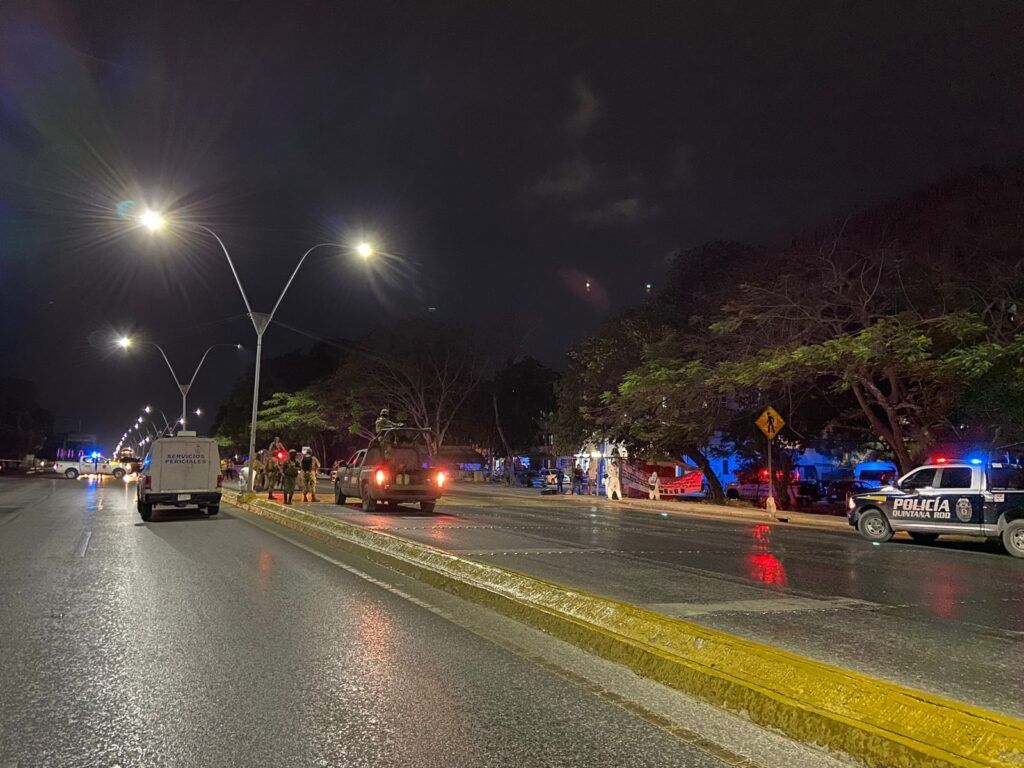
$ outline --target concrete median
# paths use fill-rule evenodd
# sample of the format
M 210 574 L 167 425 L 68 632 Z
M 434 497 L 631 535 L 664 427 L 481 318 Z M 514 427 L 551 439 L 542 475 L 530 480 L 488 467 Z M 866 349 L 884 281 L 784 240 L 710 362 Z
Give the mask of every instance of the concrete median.
M 391 535 L 346 523 L 328 516 L 225 491 L 225 500 L 268 520 L 355 553 L 447 591 L 488 606 L 653 679 L 748 716 L 757 723 L 781 731 L 794 738 L 848 754 L 876 766 L 1024 766 L 1024 722 L 1000 714 L 886 682 L 674 618 L 460 556 Z

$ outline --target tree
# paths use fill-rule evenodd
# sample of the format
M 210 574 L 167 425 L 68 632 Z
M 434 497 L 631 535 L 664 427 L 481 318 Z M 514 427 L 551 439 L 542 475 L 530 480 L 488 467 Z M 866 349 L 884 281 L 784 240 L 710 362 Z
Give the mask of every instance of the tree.
M 486 360 L 476 340 L 463 329 L 417 319 L 416 323 L 404 322 L 372 333 L 323 386 L 344 401 L 352 432 L 366 434 L 380 409 L 389 408 L 392 417 L 418 428 L 429 430 L 431 450 L 436 453 L 445 441 L 457 415 L 480 383 L 486 369 Z

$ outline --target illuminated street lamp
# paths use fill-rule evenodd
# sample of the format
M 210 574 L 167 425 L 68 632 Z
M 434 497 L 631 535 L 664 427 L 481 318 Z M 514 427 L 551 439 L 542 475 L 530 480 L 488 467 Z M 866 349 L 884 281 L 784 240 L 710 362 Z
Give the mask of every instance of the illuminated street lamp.
M 223 343 L 212 345 L 206 349 L 199 361 L 188 383 L 181 383 L 167 355 L 161 346 L 153 342 L 141 340 L 140 344 L 153 347 L 159 351 L 167 366 L 182 397 L 182 406 L 181 415 L 179 422 L 184 430 L 186 426 L 187 402 L 187 395 L 209 353 L 214 349 L 220 347 L 233 347 L 240 350 L 243 345 Z M 136 342 L 128 337 L 122 336 L 116 341 L 122 348 L 126 349 Z M 142 416 L 137 419 L 137 424 L 142 422 Z
M 203 412 L 201 408 L 197 408 L 194 412 L 197 417 L 202 415 Z
M 223 240 L 209 227 L 195 223 L 192 228 L 200 230 L 210 235 L 217 242 L 225 256 L 243 300 L 248 315 L 253 325 L 257 338 L 249 442 L 249 490 L 254 488 L 256 472 L 253 467 L 255 452 L 256 431 L 259 401 L 259 390 L 262 355 L 262 339 L 284 297 L 306 259 L 313 251 L 323 247 L 330 247 L 346 248 L 336 243 L 319 243 L 311 247 L 302 255 L 269 313 L 254 312 L 250 304 L 236 268 Z M 167 222 L 166 216 L 148 209 L 140 218 L 140 223 L 152 232 L 159 231 Z M 356 244 L 352 250 L 366 262 L 377 252 L 370 242 L 364 240 Z

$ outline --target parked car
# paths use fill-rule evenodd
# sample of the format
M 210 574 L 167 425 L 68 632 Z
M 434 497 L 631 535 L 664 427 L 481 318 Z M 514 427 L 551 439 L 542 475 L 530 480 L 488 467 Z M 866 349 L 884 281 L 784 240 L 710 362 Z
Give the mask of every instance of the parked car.
M 844 502 L 848 496 L 868 491 L 875 487 L 870 483 L 852 478 L 846 478 L 829 482 L 826 487 L 825 498 L 831 503 L 835 503 Z

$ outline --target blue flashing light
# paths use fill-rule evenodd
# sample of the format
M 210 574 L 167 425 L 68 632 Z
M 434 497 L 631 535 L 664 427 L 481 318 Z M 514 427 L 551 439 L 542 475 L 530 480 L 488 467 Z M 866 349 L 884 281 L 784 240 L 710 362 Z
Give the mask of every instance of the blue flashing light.
M 92 451 L 91 456 L 94 460 L 99 458 L 100 454 L 98 451 Z
M 972 458 L 968 461 L 973 465 L 979 465 L 983 464 L 983 460 L 978 458 Z

